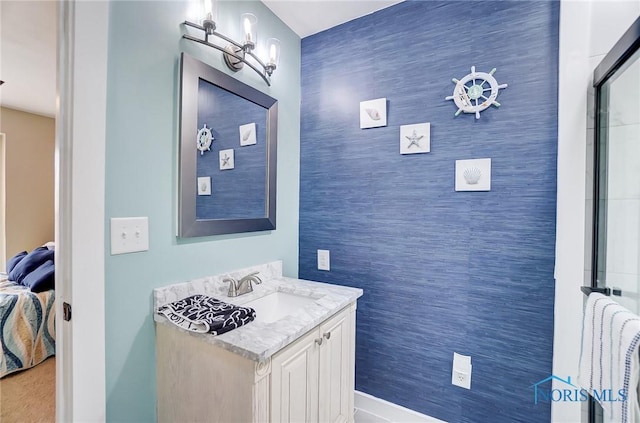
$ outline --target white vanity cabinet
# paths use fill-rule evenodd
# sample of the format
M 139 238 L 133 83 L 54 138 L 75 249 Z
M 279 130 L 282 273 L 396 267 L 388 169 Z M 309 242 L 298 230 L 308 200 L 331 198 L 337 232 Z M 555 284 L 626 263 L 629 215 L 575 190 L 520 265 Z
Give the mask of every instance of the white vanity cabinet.
M 288 347 L 273 356 L 271 378 L 271 422 L 327 422 L 336 423 L 353 421 L 354 365 L 354 314 L 348 307 Z
M 157 323 L 158 422 L 243 422 L 271 423 L 300 422 L 353 422 L 354 397 L 355 341 L 355 317 L 356 303 L 353 302 L 265 360 L 255 361 L 165 324 Z

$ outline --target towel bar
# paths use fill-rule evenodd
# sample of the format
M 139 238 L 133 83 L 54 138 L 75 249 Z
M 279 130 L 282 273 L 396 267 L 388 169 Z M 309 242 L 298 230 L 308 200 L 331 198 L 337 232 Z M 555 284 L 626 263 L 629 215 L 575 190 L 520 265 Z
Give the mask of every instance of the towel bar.
M 607 296 L 613 295 L 616 296 L 621 296 L 622 294 L 622 290 L 618 288 L 609 288 L 607 287 L 603 288 L 595 287 L 581 286 L 580 289 L 587 296 L 594 292 L 600 293 Z

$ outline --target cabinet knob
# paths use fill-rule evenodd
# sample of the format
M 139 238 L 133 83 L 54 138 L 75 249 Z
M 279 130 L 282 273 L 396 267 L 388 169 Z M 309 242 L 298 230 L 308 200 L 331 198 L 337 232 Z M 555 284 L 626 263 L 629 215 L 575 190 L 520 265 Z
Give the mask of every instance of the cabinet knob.
M 328 340 L 330 339 L 331 335 L 331 333 L 329 332 L 327 332 L 323 334 L 323 337 L 327 339 Z
M 323 338 L 316 338 L 315 341 L 318 345 L 321 345 L 323 341 Z

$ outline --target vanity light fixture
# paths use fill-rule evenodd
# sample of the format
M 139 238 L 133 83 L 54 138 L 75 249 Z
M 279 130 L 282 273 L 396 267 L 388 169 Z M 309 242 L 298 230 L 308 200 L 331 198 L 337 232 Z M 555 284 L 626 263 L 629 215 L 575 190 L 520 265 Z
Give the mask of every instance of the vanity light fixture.
M 241 26 L 243 33 L 242 42 L 238 42 L 216 31 L 216 7 L 215 0 L 203 0 L 203 18 L 200 24 L 188 21 L 183 22 L 186 26 L 198 29 L 204 32 L 204 39 L 194 37 L 188 34 L 183 34 L 183 38 L 214 48 L 222 52 L 226 65 L 235 72 L 243 68 L 245 64 L 261 76 L 268 86 L 271 86 L 270 77 L 278 65 L 280 54 L 280 41 L 275 38 L 269 38 L 264 45 L 267 56 L 266 64 L 254 53 L 257 43 L 257 17 L 249 12 L 241 15 Z M 216 37 L 228 43 L 225 47 L 210 42 L 210 37 Z

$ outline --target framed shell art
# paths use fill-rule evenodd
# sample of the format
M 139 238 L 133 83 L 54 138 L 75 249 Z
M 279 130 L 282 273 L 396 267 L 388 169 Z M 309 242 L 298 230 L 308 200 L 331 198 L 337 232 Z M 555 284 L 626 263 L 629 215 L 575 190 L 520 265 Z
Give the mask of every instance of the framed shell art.
M 363 129 L 387 126 L 387 121 L 386 98 L 382 98 L 378 99 L 370 100 L 360 102 L 360 128 Z
M 482 159 L 456 160 L 455 167 L 455 191 L 491 191 L 491 158 L 484 158 Z
M 211 177 L 209 176 L 207 177 L 198 177 L 197 179 L 198 189 L 197 193 L 199 196 L 202 195 L 211 195 Z
M 240 145 L 243 146 L 255 145 L 257 143 L 256 130 L 256 126 L 255 122 L 239 126 L 240 140 Z

